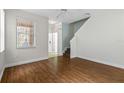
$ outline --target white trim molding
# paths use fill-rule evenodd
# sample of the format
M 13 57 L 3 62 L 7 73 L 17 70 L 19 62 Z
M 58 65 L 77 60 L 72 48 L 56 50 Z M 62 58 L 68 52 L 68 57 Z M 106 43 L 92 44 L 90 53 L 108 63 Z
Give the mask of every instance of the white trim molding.
M 19 65 L 30 63 L 36 62 L 48 59 L 48 57 L 43 57 L 35 59 L 25 61 L 15 62 L 17 63 L 6 64 L 2 69 L 0 73 L 0 81 L 1 81 L 5 68 Z
M 41 58 L 33 59 L 25 61 L 15 62 L 17 63 L 6 64 L 5 67 L 10 67 L 20 65 L 24 64 L 31 63 L 39 61 L 48 59 L 48 57 L 39 57 Z
M 111 66 L 118 68 L 124 69 L 124 65 L 116 64 L 110 63 L 112 62 L 103 61 L 91 58 L 87 57 L 78 56 L 79 58 L 89 60 L 94 62 L 103 64 Z
M 2 70 L 0 73 L 0 81 L 1 81 L 5 68 L 4 66 Z

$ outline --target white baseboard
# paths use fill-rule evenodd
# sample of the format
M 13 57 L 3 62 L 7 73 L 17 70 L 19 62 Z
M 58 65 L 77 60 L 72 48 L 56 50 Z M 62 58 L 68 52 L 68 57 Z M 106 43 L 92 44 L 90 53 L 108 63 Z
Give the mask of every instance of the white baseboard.
M 1 81 L 5 68 L 4 66 L 2 70 L 0 73 L 0 81 Z
M 77 56 L 80 58 L 92 61 L 94 62 L 103 64 L 115 67 L 124 69 L 124 65 L 117 64 L 109 62 L 103 61 L 102 61 L 95 59 L 87 57 Z
M 48 59 L 48 57 L 43 57 L 45 58 L 40 58 L 29 60 L 25 61 L 21 61 L 16 63 L 7 64 L 5 65 L 0 73 L 0 81 L 1 81 L 4 71 L 6 67 L 10 67 L 20 65 L 29 63 L 36 62 L 42 60 Z
M 10 67 L 20 65 L 24 64 L 31 63 L 42 60 L 48 59 L 48 57 L 40 57 L 42 58 L 33 59 L 25 61 L 15 62 L 17 63 L 6 64 L 5 67 Z

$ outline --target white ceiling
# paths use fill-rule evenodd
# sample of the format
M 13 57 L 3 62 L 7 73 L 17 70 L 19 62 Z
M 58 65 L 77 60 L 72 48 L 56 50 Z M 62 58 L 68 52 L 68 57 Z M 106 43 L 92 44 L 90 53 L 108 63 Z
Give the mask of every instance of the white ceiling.
M 67 9 L 67 12 L 62 13 L 57 19 L 57 16 L 62 12 L 61 9 L 23 9 L 24 11 L 34 13 L 32 14 L 37 14 L 38 15 L 47 17 L 51 20 L 54 20 L 65 23 L 71 23 L 82 19 L 86 18 L 90 16 L 86 10 L 80 9 Z

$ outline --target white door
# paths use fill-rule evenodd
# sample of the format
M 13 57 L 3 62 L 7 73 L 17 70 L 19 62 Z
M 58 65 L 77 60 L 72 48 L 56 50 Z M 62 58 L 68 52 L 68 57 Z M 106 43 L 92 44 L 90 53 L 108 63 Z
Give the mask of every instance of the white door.
M 56 53 L 57 55 L 58 51 L 58 33 L 56 32 L 50 32 L 49 35 L 49 42 L 48 40 L 49 48 L 49 53 Z

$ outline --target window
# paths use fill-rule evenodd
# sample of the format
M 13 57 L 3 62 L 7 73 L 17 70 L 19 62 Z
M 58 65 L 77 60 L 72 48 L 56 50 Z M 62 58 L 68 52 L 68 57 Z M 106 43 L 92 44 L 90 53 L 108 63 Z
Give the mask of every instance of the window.
M 4 22 L 5 18 L 4 20 L 4 10 L 1 9 L 0 12 L 0 52 L 3 52 L 5 49 L 5 35 L 4 24 L 5 26 Z
M 30 21 L 29 21 L 22 19 L 17 19 L 17 48 L 27 48 L 34 47 L 34 26 L 32 22 Z

